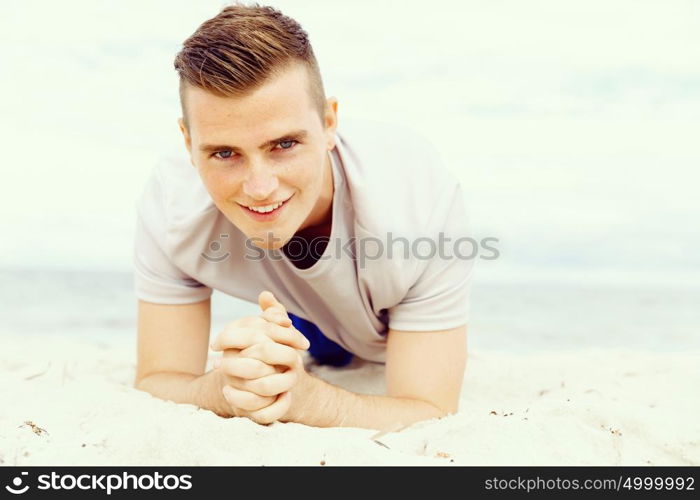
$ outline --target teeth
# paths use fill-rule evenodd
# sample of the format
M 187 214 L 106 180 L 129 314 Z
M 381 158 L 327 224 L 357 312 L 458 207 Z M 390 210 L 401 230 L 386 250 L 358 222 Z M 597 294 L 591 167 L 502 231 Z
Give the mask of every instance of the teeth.
M 267 213 L 272 211 L 276 209 L 283 204 L 281 202 L 276 204 L 260 207 L 246 207 L 249 208 L 249 209 L 259 213 Z

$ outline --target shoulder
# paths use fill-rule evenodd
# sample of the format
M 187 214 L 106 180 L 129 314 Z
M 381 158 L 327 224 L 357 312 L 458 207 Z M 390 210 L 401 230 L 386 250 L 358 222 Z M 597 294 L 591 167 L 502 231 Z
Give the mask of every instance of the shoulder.
M 374 168 L 363 173 L 370 175 L 390 174 L 396 171 L 409 170 L 413 173 L 426 172 L 431 165 L 425 165 L 426 160 L 433 165 L 440 162 L 440 155 L 436 147 L 423 135 L 411 127 L 401 124 L 372 120 L 351 118 L 344 121 L 339 125 L 338 134 L 343 145 L 358 162 L 358 167 L 368 167 L 380 164 L 383 168 Z
M 438 150 L 425 136 L 407 126 L 376 121 L 360 120 L 348 120 L 337 130 L 344 159 L 344 165 L 357 222 L 370 232 L 380 236 L 390 231 L 396 234 L 418 237 L 431 234 L 442 225 L 457 197 L 461 196 L 460 184 L 455 175 L 446 167 Z

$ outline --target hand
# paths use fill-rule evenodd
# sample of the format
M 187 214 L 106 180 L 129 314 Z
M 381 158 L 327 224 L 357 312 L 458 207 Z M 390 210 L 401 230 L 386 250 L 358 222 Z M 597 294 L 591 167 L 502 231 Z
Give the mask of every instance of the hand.
M 223 384 L 222 391 L 235 416 L 245 416 L 261 424 L 273 423 L 287 413 L 291 404 L 291 396 L 290 389 L 296 385 L 301 372 L 305 373 L 301 357 L 297 349 L 307 350 L 309 346 L 308 340 L 292 326 L 285 309 L 269 291 L 260 293 L 259 302 L 262 312 L 260 316 L 242 318 L 227 325 L 211 346 L 213 350 L 224 350 L 224 356 L 214 364 L 222 375 Z
M 311 405 L 309 396 L 312 391 L 314 379 L 308 375 L 300 357 L 299 362 L 293 366 L 287 366 L 288 370 L 297 372 L 297 381 L 290 391 L 291 399 L 287 412 L 277 419 L 285 422 L 292 421 L 298 421 L 299 417 L 310 403 Z M 258 298 L 260 306 L 263 311 L 261 317 L 266 319 L 281 326 L 288 326 L 297 331 L 292 325 L 292 323 L 287 314 L 286 308 L 278 301 L 270 291 L 265 291 L 260 294 Z M 305 350 L 310 346 L 307 339 L 307 346 Z

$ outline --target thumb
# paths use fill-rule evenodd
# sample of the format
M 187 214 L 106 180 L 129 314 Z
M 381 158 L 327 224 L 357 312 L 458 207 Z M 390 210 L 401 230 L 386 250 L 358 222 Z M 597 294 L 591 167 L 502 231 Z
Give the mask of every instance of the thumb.
M 263 312 L 268 308 L 278 306 L 282 310 L 286 312 L 286 308 L 282 305 L 270 291 L 265 290 L 259 294 L 258 298 L 258 302 L 260 307 Z

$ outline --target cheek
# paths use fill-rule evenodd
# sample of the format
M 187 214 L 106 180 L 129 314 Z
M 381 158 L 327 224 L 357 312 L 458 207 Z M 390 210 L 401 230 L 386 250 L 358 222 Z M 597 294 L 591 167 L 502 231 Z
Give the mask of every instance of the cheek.
M 204 172 L 201 175 L 202 180 L 210 194 L 215 200 L 219 200 L 230 197 L 233 194 L 238 190 L 241 182 L 240 176 L 232 172 L 228 172 L 221 170 L 212 169 Z
M 301 157 L 285 166 L 280 170 L 278 178 L 281 185 L 285 185 L 292 186 L 302 192 L 306 196 L 312 194 L 320 189 L 323 177 L 323 171 L 325 155 L 319 160 L 318 156 L 307 155 L 305 157 Z

